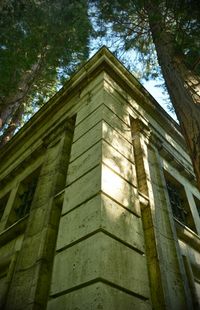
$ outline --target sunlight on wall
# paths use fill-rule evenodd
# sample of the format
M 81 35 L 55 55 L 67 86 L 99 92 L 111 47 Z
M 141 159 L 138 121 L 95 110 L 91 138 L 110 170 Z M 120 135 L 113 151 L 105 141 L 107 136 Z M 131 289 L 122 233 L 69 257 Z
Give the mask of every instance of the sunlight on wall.
M 114 172 L 104 165 L 102 165 L 102 191 L 105 193 L 117 202 L 126 208 L 127 208 L 136 212 L 138 212 L 137 208 L 136 199 L 136 189 L 123 179 Z

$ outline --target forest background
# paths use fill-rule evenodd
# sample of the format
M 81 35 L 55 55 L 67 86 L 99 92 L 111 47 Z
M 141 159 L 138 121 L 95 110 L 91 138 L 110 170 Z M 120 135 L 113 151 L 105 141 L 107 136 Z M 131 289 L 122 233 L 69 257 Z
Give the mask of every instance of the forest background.
M 0 129 L 0 145 L 3 146 L 15 133 L 48 99 L 54 95 L 63 84 L 102 44 L 106 44 L 111 50 L 142 83 L 160 84 L 166 96 L 167 105 L 170 111 L 175 111 L 182 132 L 185 138 L 192 161 L 198 184 L 200 189 L 200 43 L 200 7 L 197 0 L 116 0 L 112 1 L 100 0 L 28 0 L 1 0 L 0 5 Z

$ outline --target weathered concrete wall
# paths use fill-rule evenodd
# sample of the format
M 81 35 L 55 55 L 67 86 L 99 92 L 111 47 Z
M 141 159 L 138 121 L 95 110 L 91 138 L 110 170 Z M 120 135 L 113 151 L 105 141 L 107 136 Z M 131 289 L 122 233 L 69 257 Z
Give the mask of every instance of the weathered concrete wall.
M 90 65 L 86 65 L 68 85 L 67 89 L 55 96 L 21 132 L 13 141 L 2 160 L 0 168 L 0 200 L 8 194 L 5 210 L 0 209 L 2 216 L 0 223 L 0 304 L 3 309 L 89 309 L 192 309 L 198 309 L 200 297 L 199 287 L 200 279 L 200 237 L 200 220 L 194 199 L 200 199 L 200 195 L 195 186 L 191 164 L 179 131 L 169 119 L 165 118 L 148 94 L 140 93 L 141 86 L 111 56 L 101 65 L 101 54 Z M 163 170 L 173 176 L 184 188 L 194 222 L 194 232 L 173 217 L 168 195 Z M 33 203 L 29 214 L 17 222 L 13 222 L 12 214 L 21 183 L 25 178 L 41 166 L 41 170 Z M 75 129 L 73 134 L 74 116 L 76 116 Z
M 36 190 L 23 240 L 21 249 L 17 258 L 16 263 L 15 270 L 9 290 L 5 307 L 7 309 L 29 309 L 44 308 L 47 301 L 51 276 L 52 261 L 54 256 L 55 243 L 57 236 L 57 230 L 60 217 L 60 211 L 55 202 L 54 197 L 56 193 L 63 189 L 64 183 L 66 176 L 71 144 L 71 138 L 73 133 L 68 130 L 61 134 L 57 141 L 51 139 L 47 141 L 48 145 L 45 155 L 44 162 L 41 169 Z
M 132 148 L 130 126 L 120 120 L 112 110 L 113 106 L 105 97 L 105 92 L 103 88 L 98 101 L 92 98 L 89 104 L 78 111 L 67 179 L 67 184 L 59 229 L 57 244 L 57 251 L 54 262 L 51 290 L 48 308 L 53 309 L 57 306 L 61 309 L 118 309 L 135 307 L 139 309 L 146 309 L 151 307 L 146 257 L 145 258 L 144 239 L 139 204 L 136 186 L 136 179 L 134 159 Z

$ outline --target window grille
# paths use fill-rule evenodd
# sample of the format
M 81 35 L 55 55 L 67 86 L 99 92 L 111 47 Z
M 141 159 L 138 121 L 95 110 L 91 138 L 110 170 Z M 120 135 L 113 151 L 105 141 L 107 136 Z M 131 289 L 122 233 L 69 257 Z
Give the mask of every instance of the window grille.
M 30 211 L 34 197 L 40 171 L 40 168 L 39 168 L 33 172 L 24 179 L 20 184 L 14 201 L 13 206 L 9 215 L 6 227 L 10 226 L 19 220 L 25 217 Z
M 20 194 L 19 195 L 19 203 L 17 207 L 15 210 L 17 217 L 20 218 L 24 217 L 25 215 L 29 213 L 31 204 L 33 199 L 34 194 L 36 187 L 37 181 L 36 177 L 29 182 L 25 187 L 24 185 L 24 189 L 22 193 Z
M 195 195 L 194 198 L 196 206 L 199 216 L 200 218 L 200 201 Z
M 185 191 L 184 186 L 180 183 L 171 175 L 166 171 L 164 171 L 167 189 L 170 202 L 173 214 L 174 217 L 186 226 L 187 226 L 192 230 L 196 232 L 196 228 L 195 226 L 193 217 L 191 212 L 189 203 Z
M 187 218 L 187 212 L 184 208 L 184 202 L 181 196 L 180 190 L 171 183 L 168 180 L 166 183 L 169 196 L 170 202 L 172 209 L 173 215 L 180 221 L 186 225 L 187 223 L 186 216 Z

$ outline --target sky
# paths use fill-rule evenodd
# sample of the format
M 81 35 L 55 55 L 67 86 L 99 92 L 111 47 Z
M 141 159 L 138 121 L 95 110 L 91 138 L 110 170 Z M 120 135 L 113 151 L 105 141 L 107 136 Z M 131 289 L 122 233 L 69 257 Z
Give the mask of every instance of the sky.
M 162 76 L 160 76 L 156 79 L 151 79 L 147 81 L 144 79 L 140 79 L 140 82 L 146 89 L 156 100 L 172 118 L 178 123 L 178 121 L 174 112 L 170 110 L 169 106 L 171 105 L 166 89 L 165 89 L 160 85 L 164 83 L 164 80 Z M 91 47 L 89 58 L 90 58 L 98 51 L 102 44 L 107 46 L 108 42 L 103 38 L 104 39 L 100 38 L 101 41 L 97 41 L 93 39 L 90 43 L 90 49 Z M 130 61 L 130 58 L 134 59 L 135 57 L 134 51 L 130 51 L 132 52 L 128 52 L 127 57 Z M 110 47 L 108 45 L 109 51 L 113 52 L 115 48 L 112 48 L 112 44 Z M 137 66 L 136 67 L 134 62 L 134 70 L 137 74 Z M 142 71 L 141 70 L 141 66 L 140 68 L 138 67 L 138 72 Z M 126 62 L 125 64 L 123 60 L 123 64 L 126 66 Z M 129 60 L 129 64 L 130 66 L 130 62 Z M 139 62 L 138 66 L 140 66 Z
M 170 111 L 170 110 L 167 103 L 166 102 L 167 95 L 165 90 L 160 86 L 158 86 L 159 84 L 157 80 L 148 80 L 150 81 L 145 81 L 141 82 L 143 85 L 147 90 L 156 100 L 166 111 L 177 123 L 178 121 L 174 112 Z

